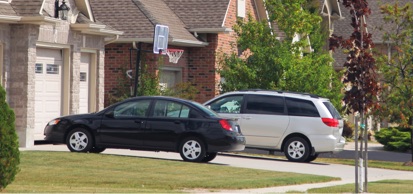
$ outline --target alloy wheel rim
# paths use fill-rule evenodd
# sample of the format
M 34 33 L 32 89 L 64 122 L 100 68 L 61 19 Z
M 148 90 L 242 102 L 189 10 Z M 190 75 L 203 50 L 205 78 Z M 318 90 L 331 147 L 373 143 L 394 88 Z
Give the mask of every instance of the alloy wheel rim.
M 70 138 L 70 145 L 73 149 L 77 151 L 81 151 L 85 149 L 85 148 L 88 144 L 88 139 L 85 133 L 81 132 L 76 132 L 72 134 Z
M 192 140 L 191 141 L 187 141 L 184 145 L 182 149 L 183 153 L 185 157 L 192 160 L 198 158 L 201 153 L 202 149 L 200 144 L 196 141 Z
M 290 143 L 288 147 L 288 153 L 291 158 L 298 159 L 302 157 L 305 153 L 305 147 L 301 142 L 297 141 L 294 141 Z

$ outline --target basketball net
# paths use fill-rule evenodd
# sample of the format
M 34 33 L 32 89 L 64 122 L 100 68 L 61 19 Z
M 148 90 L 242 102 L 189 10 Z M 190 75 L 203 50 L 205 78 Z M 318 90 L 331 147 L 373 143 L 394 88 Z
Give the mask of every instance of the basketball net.
M 168 49 L 166 50 L 166 54 L 167 54 L 169 58 L 169 62 L 175 63 L 176 64 L 184 52 L 184 50 L 178 49 Z

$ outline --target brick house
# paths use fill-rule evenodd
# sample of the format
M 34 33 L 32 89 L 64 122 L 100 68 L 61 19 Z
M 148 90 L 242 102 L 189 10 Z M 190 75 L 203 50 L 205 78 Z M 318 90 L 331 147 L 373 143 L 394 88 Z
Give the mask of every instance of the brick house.
M 102 109 L 104 105 L 104 56 L 105 38 L 115 37 L 123 33 L 113 29 L 94 19 L 87 0 L 69 0 L 64 3 L 69 9 L 67 18 L 56 17 L 57 7 L 62 6 L 63 2 L 55 0 L 0 0 L 0 83 L 7 93 L 6 99 L 16 115 L 16 129 L 21 147 L 29 147 L 33 145 L 35 140 L 43 139 L 43 128 L 51 119 L 63 115 L 91 112 Z
M 160 82 L 169 88 L 179 82 L 190 82 L 200 90 L 196 100 L 202 102 L 215 96 L 218 92 L 219 75 L 216 73 L 217 61 L 216 53 L 220 50 L 227 52 L 231 51 L 230 43 L 236 41 L 231 28 L 235 23 L 237 16 L 245 17 L 247 13 L 251 13 L 255 18 L 259 18 L 257 7 L 261 5 L 252 0 L 211 0 L 207 1 L 195 0 L 188 1 L 166 0 L 142 0 L 138 1 L 128 0 L 118 0 L 115 5 L 109 0 L 91 0 L 92 10 L 97 19 L 125 33 L 119 39 L 110 44 L 106 45 L 105 72 L 105 105 L 108 105 L 110 96 L 117 89 L 119 77 L 126 77 L 125 70 L 134 69 L 136 62 L 136 51 L 131 49 L 134 44 L 142 43 L 142 50 L 152 51 L 154 27 L 157 24 L 167 25 L 169 29 L 169 41 L 168 48 L 184 49 L 184 53 L 177 64 L 169 62 L 168 58 L 151 52 L 145 52 L 143 62 L 160 72 Z M 242 13 L 237 11 L 238 7 L 242 7 Z
M 197 87 L 199 91 L 195 101 L 204 102 L 218 94 L 220 78 L 216 71 L 218 67 L 217 56 L 220 52 L 230 53 L 233 49 L 230 44 L 235 43 L 236 38 L 232 28 L 238 18 L 246 19 L 247 14 L 251 14 L 255 20 L 267 20 L 267 14 L 262 0 L 192 0 L 188 1 L 174 0 L 120 0 L 115 3 L 109 0 L 91 0 L 92 10 L 96 18 L 118 30 L 125 32 L 119 39 L 110 44 L 106 45 L 105 72 L 105 105 L 110 105 L 110 95 L 115 93 L 119 83 L 119 78 L 126 77 L 125 71 L 135 68 L 136 55 L 131 53 L 137 43 L 143 44 L 142 50 L 152 50 L 154 26 L 160 24 L 169 26 L 169 48 L 177 48 L 185 51 L 177 64 L 171 63 L 167 60 L 167 57 L 161 58 L 161 66 L 157 60 L 163 56 L 150 53 L 145 54 L 145 63 L 152 67 L 160 72 L 160 83 L 169 87 L 180 82 L 188 82 Z M 326 24 L 332 28 L 332 22 L 341 17 L 337 1 L 331 0 L 319 0 L 322 6 L 321 10 L 326 19 Z

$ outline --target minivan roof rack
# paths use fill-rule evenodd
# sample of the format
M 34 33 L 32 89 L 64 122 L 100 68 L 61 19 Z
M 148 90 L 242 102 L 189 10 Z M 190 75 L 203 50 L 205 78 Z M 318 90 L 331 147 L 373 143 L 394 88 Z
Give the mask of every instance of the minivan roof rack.
M 268 92 L 276 92 L 281 94 L 284 93 L 296 94 L 307 95 L 313 98 L 320 98 L 320 96 L 308 93 L 298 92 L 285 91 L 279 90 L 274 90 L 258 89 L 247 89 L 243 90 L 239 90 L 237 91 L 243 92 L 248 91 L 257 92 L 261 91 Z

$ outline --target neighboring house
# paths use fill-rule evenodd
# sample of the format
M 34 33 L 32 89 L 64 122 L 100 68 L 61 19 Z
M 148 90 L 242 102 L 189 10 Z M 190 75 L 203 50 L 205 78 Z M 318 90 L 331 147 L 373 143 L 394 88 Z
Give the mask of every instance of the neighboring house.
M 21 147 L 29 147 L 33 145 L 35 140 L 43 139 L 43 128 L 51 119 L 63 115 L 92 112 L 102 109 L 104 105 L 104 56 L 105 38 L 115 37 L 123 33 L 113 29 L 95 20 L 91 11 L 88 0 L 69 0 L 64 3 L 70 8 L 67 19 L 57 18 L 55 2 L 58 7 L 63 4 L 61 0 L 0 0 L 0 84 L 5 88 L 7 95 L 7 101 L 16 114 L 16 129 Z
M 257 6 L 263 8 L 262 2 L 250 0 L 193 0 L 189 1 L 169 0 L 119 0 L 114 3 L 110 0 L 91 0 L 92 10 L 97 19 L 117 29 L 126 32 L 119 39 L 106 46 L 105 71 L 105 105 L 109 105 L 111 96 L 117 89 L 120 79 L 126 78 L 125 70 L 134 69 L 136 62 L 136 50 L 131 50 L 134 44 L 142 43 L 142 50 L 146 51 L 142 60 L 142 66 L 146 64 L 159 72 L 161 85 L 169 88 L 180 82 L 189 82 L 198 89 L 197 101 L 204 102 L 218 94 L 218 83 L 220 78 L 216 71 L 218 66 L 217 57 L 218 52 L 222 51 L 227 53 L 231 51 L 231 43 L 236 41 L 232 27 L 236 21 L 237 17 L 245 18 L 249 12 L 255 18 L 260 19 Z M 154 28 L 156 24 L 168 25 L 169 29 L 169 41 L 168 48 L 183 49 L 184 53 L 177 64 L 170 63 L 167 56 L 152 54 Z M 159 57 L 163 57 L 163 61 L 159 62 Z
M 148 65 L 160 75 L 161 86 L 172 87 L 179 82 L 189 82 L 199 90 L 195 101 L 204 102 L 219 94 L 219 84 L 221 79 L 217 71 L 219 67 L 218 56 L 221 52 L 228 53 L 237 48 L 230 45 L 237 41 L 232 28 L 238 18 L 246 20 L 249 13 L 257 20 L 267 20 L 267 15 L 263 0 L 192 0 L 188 1 L 174 0 L 119 0 L 115 3 L 110 0 L 90 0 L 92 10 L 96 18 L 118 30 L 126 32 L 116 40 L 106 46 L 105 71 L 105 105 L 109 105 L 111 101 L 111 96 L 116 93 L 120 83 L 119 79 L 126 79 L 126 71 L 135 68 L 136 60 L 136 50 L 134 45 L 141 43 L 143 51 L 151 51 L 153 46 L 154 25 L 160 24 L 169 26 L 169 48 L 183 49 L 184 53 L 177 64 L 170 63 L 165 56 L 159 63 L 160 56 L 149 52 L 145 52 L 141 65 Z M 341 16 L 337 0 L 320 0 L 322 7 L 322 12 L 326 19 L 327 26 L 333 27 L 332 22 Z M 273 26 L 278 36 L 282 36 L 277 27 Z

